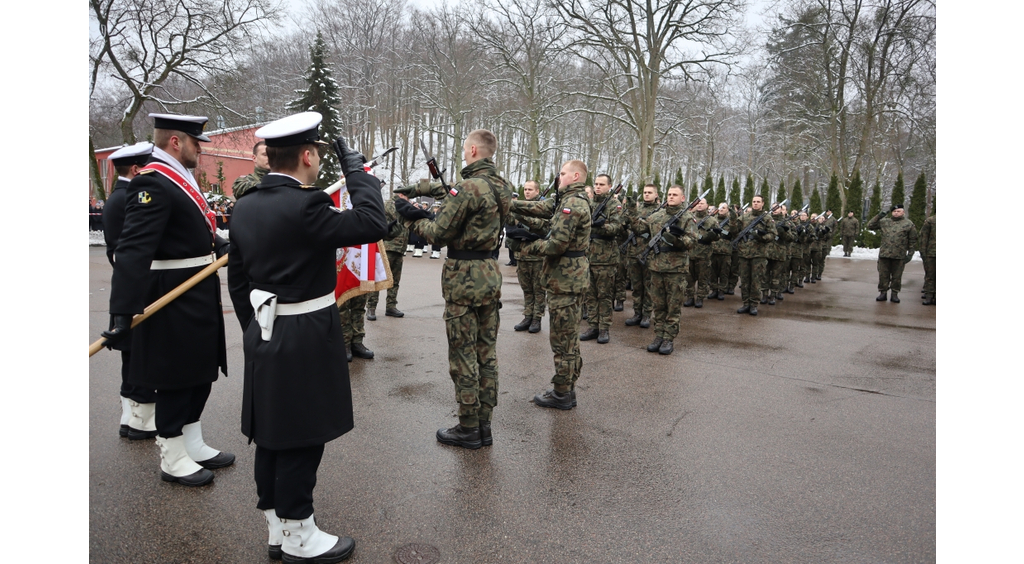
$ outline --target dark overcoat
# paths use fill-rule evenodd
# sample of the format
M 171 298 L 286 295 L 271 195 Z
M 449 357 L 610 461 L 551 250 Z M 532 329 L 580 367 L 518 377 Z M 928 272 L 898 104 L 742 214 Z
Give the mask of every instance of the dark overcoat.
M 188 195 L 170 180 L 157 172 L 145 172 L 134 177 L 126 189 L 124 226 L 116 245 L 111 287 L 110 314 L 130 315 L 142 313 L 146 306 L 169 292 L 205 267 L 201 266 L 169 270 L 150 270 L 151 261 L 193 258 L 205 255 L 228 245 L 224 239 L 213 236 L 206 218 Z M 219 276 L 212 274 L 132 330 L 132 354 L 128 383 L 150 389 L 181 389 L 214 382 L 218 376 L 218 368 L 227 375 L 223 311 L 221 303 Z
M 261 447 L 278 450 L 323 444 L 353 429 L 352 401 L 343 335 L 337 308 L 333 304 L 309 313 L 275 317 L 271 340 L 264 341 L 250 301 L 250 291 L 258 288 L 278 295 L 278 304 L 299 303 L 333 293 L 336 283 L 336 249 L 380 241 L 387 231 L 379 180 L 363 172 L 352 172 L 346 179 L 353 209 L 342 211 L 333 206 L 330 196 L 313 187 L 304 186 L 292 177 L 270 173 L 236 203 L 231 223 L 232 250 L 229 259 L 229 292 L 239 321 L 243 329 L 244 373 L 241 431 Z

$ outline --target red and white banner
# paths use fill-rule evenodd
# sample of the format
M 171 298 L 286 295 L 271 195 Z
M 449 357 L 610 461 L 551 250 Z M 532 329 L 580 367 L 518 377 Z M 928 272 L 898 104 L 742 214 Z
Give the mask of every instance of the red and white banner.
M 336 301 L 339 306 L 349 299 L 360 295 L 387 289 L 393 286 L 393 276 L 385 253 L 380 251 L 380 242 L 353 247 L 345 247 L 337 249 L 337 282 L 335 290 Z M 352 205 L 347 190 L 342 180 L 326 189 L 337 207 L 343 210 L 352 210 Z

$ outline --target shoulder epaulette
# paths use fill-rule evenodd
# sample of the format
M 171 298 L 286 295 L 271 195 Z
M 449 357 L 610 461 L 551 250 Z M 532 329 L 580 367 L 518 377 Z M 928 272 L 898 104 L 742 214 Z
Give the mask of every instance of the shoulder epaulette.
M 142 175 L 149 174 L 155 172 L 155 170 L 153 169 L 143 169 L 138 172 L 138 175 Z

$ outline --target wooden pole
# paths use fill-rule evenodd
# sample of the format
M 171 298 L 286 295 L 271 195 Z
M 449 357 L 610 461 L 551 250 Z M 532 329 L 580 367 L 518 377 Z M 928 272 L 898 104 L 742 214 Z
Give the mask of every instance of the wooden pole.
M 228 260 L 228 255 L 226 254 L 191 277 L 180 285 L 145 308 L 144 313 L 134 315 L 130 328 L 133 328 L 175 299 L 215 272 L 221 267 L 226 265 Z M 90 345 L 89 352 L 90 357 L 103 348 L 106 342 L 106 338 L 101 338 Z

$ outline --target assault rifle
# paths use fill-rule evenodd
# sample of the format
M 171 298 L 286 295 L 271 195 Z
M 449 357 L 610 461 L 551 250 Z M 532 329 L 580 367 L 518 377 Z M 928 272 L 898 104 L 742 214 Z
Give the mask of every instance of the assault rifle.
M 599 217 L 604 210 L 607 205 L 623 188 L 624 183 L 620 182 L 615 189 L 611 191 L 610 195 L 599 205 L 592 215 L 592 224 Z
M 620 246 L 620 253 L 625 253 L 630 245 L 636 242 L 637 236 L 636 231 L 631 231 L 629 236 L 625 242 Z M 652 215 L 666 206 L 667 202 L 668 201 L 664 201 L 652 212 L 648 216 Z
M 740 241 L 744 240 L 750 232 L 764 220 L 765 216 L 770 216 L 772 212 L 773 212 L 782 206 L 788 204 L 788 198 L 782 202 L 772 206 L 771 210 L 763 213 L 755 218 L 751 223 L 740 232 L 737 235 L 732 244 L 734 249 Z
M 638 258 L 638 262 L 643 266 L 646 262 L 646 258 L 652 250 L 659 254 L 661 252 L 659 244 L 663 237 L 677 221 L 681 218 L 683 214 L 687 212 L 691 209 L 711 191 L 707 190 L 678 212 L 661 228 L 657 234 L 653 236 L 647 246 Z
M 422 139 L 420 139 L 420 144 L 424 155 L 427 159 L 426 163 L 432 178 L 439 181 L 444 189 L 445 192 L 449 192 L 450 189 L 443 176 L 447 169 L 439 169 L 436 158 L 431 155 Z

